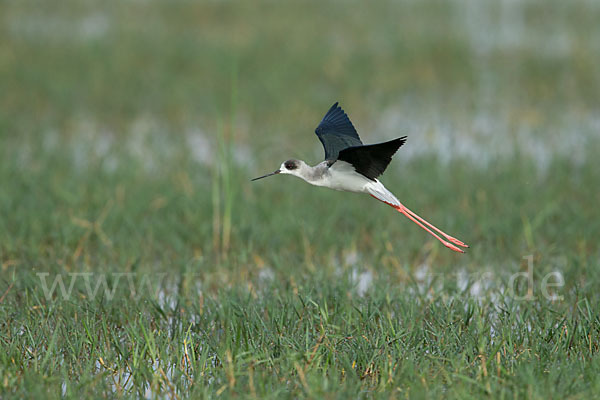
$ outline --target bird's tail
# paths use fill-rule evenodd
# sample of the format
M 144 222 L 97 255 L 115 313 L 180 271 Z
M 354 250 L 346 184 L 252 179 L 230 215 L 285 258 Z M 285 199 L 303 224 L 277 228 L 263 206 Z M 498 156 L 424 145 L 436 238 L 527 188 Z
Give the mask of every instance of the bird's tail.
M 464 251 L 455 245 L 467 248 L 470 247 L 461 241 L 445 233 L 410 210 L 400 203 L 400 202 L 381 182 L 377 181 L 375 183 L 369 184 L 366 188 L 368 193 L 374 198 L 391 206 L 421 227 L 437 239 L 447 247 L 456 252 L 464 253 Z M 431 228 L 446 238 L 447 240 L 443 239 L 424 225 L 426 225 Z

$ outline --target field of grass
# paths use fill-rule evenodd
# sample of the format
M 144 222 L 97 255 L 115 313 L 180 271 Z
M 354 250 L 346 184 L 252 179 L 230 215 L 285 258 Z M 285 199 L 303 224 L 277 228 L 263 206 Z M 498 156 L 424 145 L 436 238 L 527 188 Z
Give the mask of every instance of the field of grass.
M 586 0 L 444 1 L 317 2 L 67 1 L 56 4 L 11 0 L 0 2 L 0 398 L 219 398 L 595 398 L 600 392 L 600 163 L 600 24 L 600 3 Z M 369 197 L 314 188 L 294 178 L 279 176 L 251 183 L 250 178 L 275 170 L 285 158 L 301 158 L 314 165 L 322 159 L 322 149 L 313 131 L 326 109 L 339 100 L 367 144 L 405 135 L 409 137 L 381 180 L 406 206 L 472 246 L 463 256 L 450 251 L 403 216 Z

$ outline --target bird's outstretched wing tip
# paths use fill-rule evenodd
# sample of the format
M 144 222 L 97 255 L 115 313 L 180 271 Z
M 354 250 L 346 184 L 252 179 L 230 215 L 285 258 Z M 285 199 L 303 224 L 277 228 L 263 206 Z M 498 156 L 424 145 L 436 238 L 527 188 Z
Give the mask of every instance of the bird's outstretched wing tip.
M 332 115 L 334 113 L 338 113 L 336 112 L 340 111 L 343 113 L 345 113 L 341 107 L 340 108 L 339 103 L 337 100 L 330 108 L 326 114 L 325 117 Z
M 322 119 L 320 123 L 315 130 L 315 132 L 324 146 L 326 159 L 336 159 L 341 149 L 353 146 L 362 145 L 357 132 L 349 118 L 343 109 L 339 106 L 339 102 L 336 101 L 330 108 Z

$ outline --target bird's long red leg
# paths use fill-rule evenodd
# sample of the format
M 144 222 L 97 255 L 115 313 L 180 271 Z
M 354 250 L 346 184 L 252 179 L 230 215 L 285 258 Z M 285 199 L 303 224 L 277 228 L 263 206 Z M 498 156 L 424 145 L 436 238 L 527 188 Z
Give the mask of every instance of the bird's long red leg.
M 411 215 L 411 212 L 405 207 L 401 205 L 394 205 L 380 199 L 375 196 L 371 195 L 372 197 L 389 205 L 395 209 L 403 214 L 422 228 L 441 242 L 445 246 L 456 252 L 464 253 L 464 251 L 451 243 L 443 239 L 429 229 Z M 419 217 L 422 221 L 426 223 L 433 228 L 439 231 L 439 230 Z
M 463 247 L 468 248 L 469 246 L 461 241 L 447 234 L 436 227 L 419 216 L 418 215 L 407 208 L 405 206 L 401 205 L 402 206 L 404 210 L 423 223 L 433 229 L 439 233 L 451 242 L 455 244 Z

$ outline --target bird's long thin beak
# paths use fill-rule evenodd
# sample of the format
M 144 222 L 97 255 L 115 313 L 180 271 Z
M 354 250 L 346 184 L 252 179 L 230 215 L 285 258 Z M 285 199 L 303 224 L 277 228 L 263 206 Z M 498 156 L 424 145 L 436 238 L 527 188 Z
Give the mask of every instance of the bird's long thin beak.
M 277 170 L 273 172 L 256 178 L 255 178 L 250 181 L 253 181 L 264 178 L 274 175 L 278 174 L 282 171 L 279 170 Z

